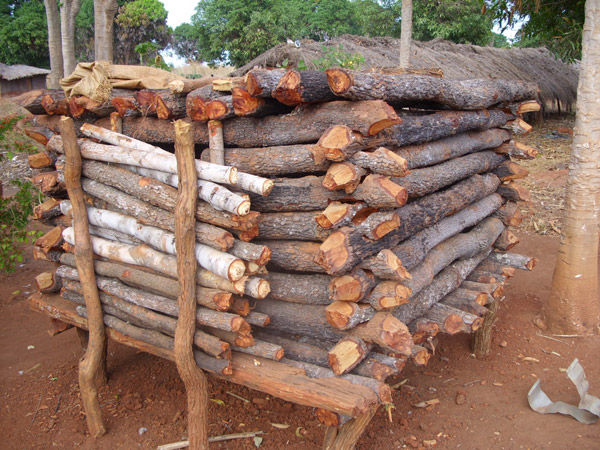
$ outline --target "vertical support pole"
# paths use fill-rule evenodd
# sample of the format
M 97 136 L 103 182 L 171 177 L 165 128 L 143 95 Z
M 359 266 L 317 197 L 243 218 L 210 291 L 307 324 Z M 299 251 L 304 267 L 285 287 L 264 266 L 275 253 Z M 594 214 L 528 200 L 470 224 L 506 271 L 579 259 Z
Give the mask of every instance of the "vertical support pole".
M 175 151 L 179 181 L 178 197 L 175 209 L 177 268 L 180 290 L 178 300 L 179 312 L 174 339 L 174 354 L 178 371 L 185 385 L 187 394 L 189 450 L 208 450 L 207 383 L 206 377 L 195 363 L 192 346 L 195 331 L 196 301 L 196 270 L 197 264 L 195 254 L 195 217 L 197 194 L 197 176 L 195 166 L 194 144 L 190 124 L 178 119 L 175 123 Z
M 325 433 L 323 446 L 323 450 L 353 450 L 355 447 L 358 440 L 370 422 L 379 407 L 373 404 L 367 412 L 355 418 L 350 420 L 340 427 L 328 427 Z
M 209 147 L 210 151 L 210 162 L 216 164 L 225 165 L 224 152 L 223 127 L 222 121 L 218 120 L 209 120 L 208 123 Z
M 497 319 L 497 312 L 499 308 L 499 301 L 496 300 L 488 305 L 488 311 L 483 318 L 483 325 L 473 334 L 472 341 L 472 352 L 478 357 L 486 356 L 489 352 L 491 348 L 491 342 L 493 326 Z
M 79 381 L 82 401 L 86 416 L 87 425 L 91 436 L 96 437 L 102 436 L 105 432 L 105 428 L 103 424 L 97 389 L 100 382 L 106 383 L 105 362 L 106 338 L 100 301 L 94 271 L 93 254 L 89 230 L 88 216 L 84 202 L 80 178 L 81 174 L 81 156 L 76 137 L 73 121 L 68 117 L 62 117 L 59 123 L 59 129 L 62 136 L 66 157 L 65 170 L 65 183 L 72 206 L 73 225 L 75 238 L 74 255 L 83 290 L 88 316 L 89 339 L 86 351 L 79 364 Z

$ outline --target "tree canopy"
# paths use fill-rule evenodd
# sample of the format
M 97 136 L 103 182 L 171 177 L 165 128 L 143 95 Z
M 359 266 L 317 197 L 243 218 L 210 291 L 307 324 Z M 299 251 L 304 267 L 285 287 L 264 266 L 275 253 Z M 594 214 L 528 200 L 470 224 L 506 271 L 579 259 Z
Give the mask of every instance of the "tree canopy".
M 525 47 L 544 46 L 562 59 L 568 62 L 581 58 L 582 46 L 582 35 L 585 16 L 585 0 L 557 0 L 550 2 L 542 2 L 538 0 L 486 0 L 485 5 L 488 14 L 503 27 L 510 27 L 520 23 L 524 23 L 516 38 L 515 45 Z
M 236 65 L 245 63 L 275 45 L 286 41 L 307 38 L 323 40 L 325 36 L 333 37 L 344 34 L 399 37 L 401 26 L 401 1 L 395 0 L 200 0 L 190 24 L 181 25 L 175 31 L 174 51 L 182 57 L 217 62 L 230 62 Z M 492 18 L 482 15 L 480 0 L 414 0 L 414 38 L 422 40 L 439 37 L 453 41 L 485 45 L 493 42 Z

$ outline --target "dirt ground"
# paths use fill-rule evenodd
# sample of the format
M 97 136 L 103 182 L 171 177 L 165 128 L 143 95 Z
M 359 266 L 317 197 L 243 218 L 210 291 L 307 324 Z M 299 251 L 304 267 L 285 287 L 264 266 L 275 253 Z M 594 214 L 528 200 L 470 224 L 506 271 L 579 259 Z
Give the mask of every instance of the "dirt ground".
M 558 123 L 546 123 L 545 127 L 529 138 L 547 146 L 539 160 L 528 163 L 533 174 L 528 181 L 534 197 L 531 205 L 522 205 L 526 219 L 518 232 L 521 242 L 515 251 L 539 258 L 534 272 L 520 272 L 508 283 L 495 328 L 491 354 L 481 360 L 471 356 L 468 335 L 441 338 L 427 367 L 408 366 L 391 384 L 395 386 L 391 422 L 387 413 L 380 409 L 356 447 L 363 450 L 382 450 L 402 448 L 475 449 L 595 449 L 600 448 L 600 425 L 584 425 L 567 416 L 537 414 L 527 406 L 527 392 L 536 379 L 542 379 L 542 387 L 551 399 L 577 403 L 579 397 L 563 371 L 575 357 L 580 359 L 591 385 L 591 394 L 600 395 L 600 335 L 584 339 L 544 335 L 532 322 L 548 295 L 558 240 L 560 202 L 566 171 L 564 151 L 555 150 L 558 139 L 562 149 L 569 149 L 570 137 L 549 137 Z M 96 440 L 87 435 L 84 416 L 80 405 L 76 366 L 83 353 L 74 329 L 51 338 L 48 334 L 49 318 L 28 310 L 26 299 L 34 290 L 33 276 L 51 268 L 51 264 L 32 260 L 27 251 L 25 260 L 14 274 L 0 276 L 0 429 L 2 433 L 0 449 L 155 449 L 157 445 L 176 441 L 186 436 L 185 393 L 174 364 L 115 343 L 109 345 L 109 384 L 101 389 L 100 400 L 108 435 Z M 210 432 L 211 436 L 248 431 L 263 431 L 261 449 L 319 449 L 325 429 L 317 421 L 311 408 L 291 404 L 239 386 L 210 379 Z M 211 444 L 214 449 L 256 449 L 252 438 Z M 556 190 L 549 207 L 547 197 L 549 187 Z

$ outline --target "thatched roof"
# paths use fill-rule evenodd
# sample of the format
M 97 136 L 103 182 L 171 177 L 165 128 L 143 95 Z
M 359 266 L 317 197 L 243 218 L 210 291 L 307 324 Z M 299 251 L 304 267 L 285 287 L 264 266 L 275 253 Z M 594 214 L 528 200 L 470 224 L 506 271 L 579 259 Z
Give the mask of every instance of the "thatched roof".
M 0 79 L 2 79 L 10 81 L 18 79 L 25 78 L 37 75 L 49 74 L 51 72 L 49 70 L 25 65 L 7 65 L 0 62 Z
M 577 69 L 558 60 L 545 48 L 520 48 L 504 49 L 454 43 L 437 39 L 427 42 L 413 42 L 411 61 L 411 66 L 417 68 L 441 68 L 446 78 L 456 79 L 480 78 L 535 81 L 540 89 L 540 101 L 549 110 L 572 111 L 576 97 L 578 77 Z M 300 48 L 286 44 L 279 44 L 232 73 L 237 77 L 256 67 L 274 67 L 280 65 L 287 59 L 289 65 L 295 66 L 299 60 L 304 60 L 309 68 L 314 68 L 313 61 L 322 57 L 325 53 L 323 46 L 334 49 L 342 45 L 345 52 L 362 54 L 365 61 L 363 68 L 380 67 L 391 67 L 399 65 L 399 54 L 400 40 L 386 37 L 372 38 L 344 35 L 326 42 L 317 42 L 310 40 L 303 40 Z

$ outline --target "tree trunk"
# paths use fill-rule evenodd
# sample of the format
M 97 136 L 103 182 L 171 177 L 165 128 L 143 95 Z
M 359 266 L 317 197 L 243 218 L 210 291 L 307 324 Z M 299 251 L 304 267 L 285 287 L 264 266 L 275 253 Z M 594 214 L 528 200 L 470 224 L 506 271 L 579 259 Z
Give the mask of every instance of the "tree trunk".
M 583 54 L 578 89 L 578 97 L 576 119 L 565 201 L 565 216 L 563 221 L 561 241 L 553 277 L 552 291 L 548 300 L 543 306 L 543 314 L 550 331 L 561 334 L 584 334 L 597 333 L 600 325 L 600 300 L 598 274 L 598 229 L 600 218 L 598 209 L 600 180 L 598 167 L 600 156 L 600 150 L 595 131 L 600 125 L 600 112 L 597 107 L 599 86 L 598 71 L 600 64 L 600 1 L 587 0 L 586 5 L 586 17 L 583 32 Z
M 331 91 L 327 82 L 327 76 L 323 71 L 311 70 L 301 70 L 290 69 L 280 78 L 276 87 L 272 92 L 272 97 L 286 105 L 293 106 L 305 103 L 311 103 L 332 101 L 337 98 Z
M 63 0 L 61 3 L 60 13 L 61 21 L 61 27 L 62 49 L 64 76 L 66 77 L 70 75 L 74 70 L 76 66 L 75 49 L 75 39 L 74 35 L 75 27 L 75 20 L 80 8 L 80 0 Z
M 400 61 L 399 68 L 406 69 L 410 67 L 410 51 L 412 39 L 412 24 L 413 20 L 412 17 L 413 9 L 412 0 L 402 0 L 401 21 L 401 32 L 400 55 Z
M 235 114 L 239 116 L 262 117 L 270 115 L 289 113 L 291 108 L 271 99 L 252 96 L 245 87 L 234 87 L 232 90 L 232 101 Z
M 276 88 L 279 81 L 287 72 L 283 69 L 275 69 L 271 70 L 267 69 L 252 69 L 247 75 L 246 87 L 250 95 L 257 97 L 272 97 L 272 91 Z
M 64 74 L 61 38 L 61 28 L 59 22 L 59 16 L 57 2 L 53 0 L 44 0 L 48 26 L 48 40 L 51 71 L 47 79 L 47 87 L 50 89 L 60 89 L 60 85 L 59 83 Z
M 113 59 L 113 31 L 114 17 L 118 9 L 118 5 L 116 0 L 94 0 L 94 28 L 95 32 L 94 43 L 94 52 L 96 61 L 107 61 L 112 63 Z

